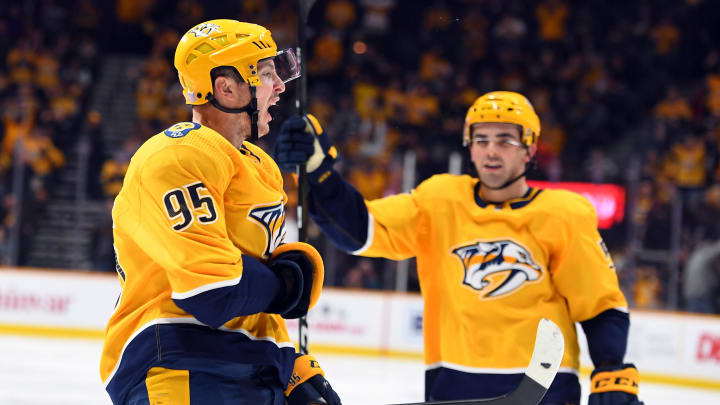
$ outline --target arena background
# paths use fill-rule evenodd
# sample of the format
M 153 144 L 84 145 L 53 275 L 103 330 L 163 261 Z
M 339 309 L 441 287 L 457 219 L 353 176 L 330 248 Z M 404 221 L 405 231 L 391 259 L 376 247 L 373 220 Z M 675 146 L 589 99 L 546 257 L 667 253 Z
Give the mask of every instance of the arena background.
M 475 0 L 433 1 L 387 0 L 319 0 L 309 15 L 307 60 L 309 111 L 318 117 L 341 150 L 340 171 L 369 199 L 408 190 L 433 174 L 467 170 L 467 152 L 461 145 L 461 126 L 468 106 L 481 93 L 499 89 L 523 92 L 533 103 L 543 123 L 536 169 L 529 177 L 551 187 L 573 187 L 590 197 L 603 220 L 601 232 L 613 256 L 623 289 L 645 332 L 630 332 L 636 347 L 654 347 L 645 357 L 660 356 L 654 373 L 658 381 L 720 389 L 720 309 L 720 25 L 720 2 L 710 0 L 564 1 Z M 257 22 L 270 28 L 280 48 L 296 46 L 295 1 L 93 0 L 26 0 L 0 3 L 0 263 L 0 335 L 99 339 L 103 320 L 115 300 L 89 314 L 78 308 L 95 305 L 92 280 L 111 281 L 114 271 L 110 210 L 133 152 L 143 141 L 175 122 L 190 120 L 172 62 L 175 44 L 189 26 L 215 17 Z M 360 303 L 397 301 L 419 289 L 413 263 L 351 257 L 337 250 L 311 224 L 309 241 L 319 248 L 327 263 L 326 284 L 332 288 L 327 313 L 348 311 Z M 405 329 L 371 318 L 360 321 L 315 318 L 316 346 L 328 350 L 377 355 L 418 355 L 411 336 L 422 326 L 410 294 Z M 274 110 L 270 134 L 258 142 L 270 152 L 280 123 L 295 111 L 292 82 L 281 105 Z M 361 346 L 354 324 L 380 328 L 381 340 Z M 287 179 L 290 229 L 294 220 L 296 193 L 291 178 Z M 0 398 L 13 398 L 11 385 L 0 387 Z M 399 347 L 392 346 L 393 333 L 406 333 Z M 321 335 L 339 328 L 353 336 Z

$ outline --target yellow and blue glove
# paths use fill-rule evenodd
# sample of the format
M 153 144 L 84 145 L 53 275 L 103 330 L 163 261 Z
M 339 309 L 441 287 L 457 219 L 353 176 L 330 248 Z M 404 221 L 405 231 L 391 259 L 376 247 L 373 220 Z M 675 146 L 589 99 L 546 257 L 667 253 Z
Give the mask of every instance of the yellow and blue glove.
M 274 148 L 275 160 L 281 170 L 288 172 L 294 172 L 299 165 L 306 164 L 306 171 L 310 180 L 316 183 L 321 183 L 323 179 L 327 177 L 333 165 L 339 158 L 337 149 L 332 143 L 317 119 L 312 114 L 307 114 L 303 117 L 297 116 L 291 117 L 283 123 Z
M 591 383 L 590 394 L 588 405 L 642 405 L 643 403 L 638 400 L 639 382 L 639 373 L 633 364 L 624 364 L 617 366 L 605 366 L 597 367 L 591 375 Z
M 292 242 L 281 245 L 274 250 L 267 266 L 283 281 L 284 289 L 265 312 L 281 314 L 283 318 L 294 319 L 303 316 L 317 303 L 322 289 L 324 278 L 324 266 L 321 256 L 313 246 L 303 242 Z
M 295 362 L 293 371 L 285 393 L 286 399 L 288 405 L 342 405 L 338 395 L 332 388 L 330 384 L 324 377 L 324 373 L 316 359 L 310 355 L 302 355 L 298 353 Z

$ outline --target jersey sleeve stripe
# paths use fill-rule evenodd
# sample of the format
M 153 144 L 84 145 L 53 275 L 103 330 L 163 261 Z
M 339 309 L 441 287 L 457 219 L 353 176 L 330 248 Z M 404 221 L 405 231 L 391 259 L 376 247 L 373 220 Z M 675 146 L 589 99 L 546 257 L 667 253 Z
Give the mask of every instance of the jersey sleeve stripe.
M 368 222 L 367 237 L 364 244 L 358 249 L 349 253 L 355 255 L 360 255 L 369 248 L 372 243 L 374 234 L 374 218 L 372 214 L 368 211 Z
M 201 286 L 189 291 L 180 293 L 174 291 L 171 295 L 172 299 L 176 299 L 180 300 L 189 298 L 202 293 L 215 289 L 237 285 L 240 281 L 242 276 L 233 279 L 220 281 Z

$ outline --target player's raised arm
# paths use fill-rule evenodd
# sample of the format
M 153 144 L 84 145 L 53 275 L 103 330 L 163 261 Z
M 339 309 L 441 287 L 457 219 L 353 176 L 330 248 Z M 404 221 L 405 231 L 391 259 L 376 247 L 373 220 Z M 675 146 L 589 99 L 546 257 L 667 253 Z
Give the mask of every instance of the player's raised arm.
M 365 201 L 361 194 L 338 173 L 333 167 L 339 158 L 338 152 L 328 135 L 314 116 L 309 114 L 304 117 L 292 117 L 284 123 L 275 145 L 275 159 L 282 170 L 293 172 L 299 164 L 306 163 L 307 176 L 310 187 L 308 198 L 308 208 L 313 219 L 337 246 L 349 253 L 398 259 L 402 259 L 414 256 L 416 244 L 419 210 L 413 195 L 405 194 L 395 195 L 372 201 Z

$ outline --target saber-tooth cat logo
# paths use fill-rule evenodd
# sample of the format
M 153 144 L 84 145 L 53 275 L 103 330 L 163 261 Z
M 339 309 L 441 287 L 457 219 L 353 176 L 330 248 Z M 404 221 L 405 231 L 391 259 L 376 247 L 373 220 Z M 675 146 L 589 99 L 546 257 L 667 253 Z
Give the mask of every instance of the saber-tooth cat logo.
M 480 241 L 454 249 L 452 252 L 457 255 L 464 267 L 465 275 L 462 283 L 483 293 L 481 298 L 490 298 L 513 293 L 521 288 L 526 282 L 538 280 L 542 274 L 542 268 L 534 262 L 528 250 L 514 242 L 508 240 Z M 501 274 L 505 277 L 489 277 L 496 274 Z
M 250 210 L 247 217 L 252 220 L 262 227 L 266 236 L 266 245 L 264 253 L 264 257 L 269 257 L 272 252 L 285 240 L 286 234 L 284 204 L 281 202 L 265 206 L 259 206 Z

